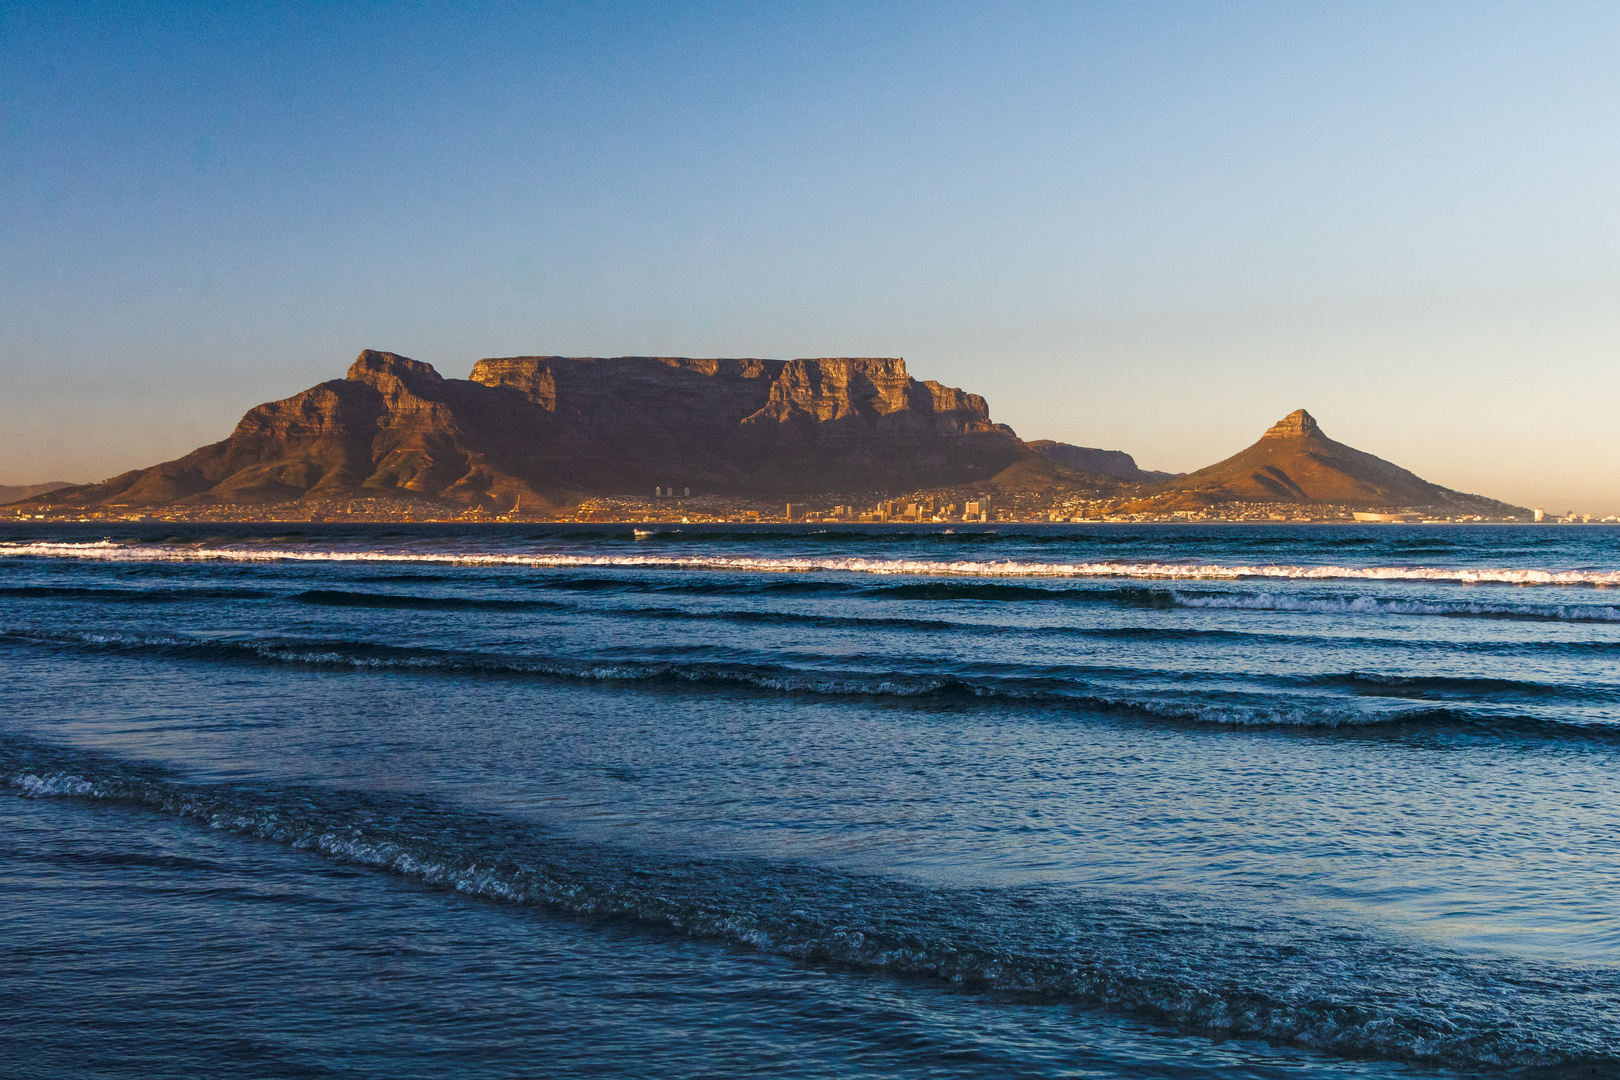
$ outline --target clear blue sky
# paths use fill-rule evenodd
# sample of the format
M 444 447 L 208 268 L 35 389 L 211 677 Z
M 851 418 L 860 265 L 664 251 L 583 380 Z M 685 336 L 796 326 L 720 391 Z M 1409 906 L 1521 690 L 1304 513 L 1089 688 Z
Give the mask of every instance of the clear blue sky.
M 1611 3 L 524 4 L 87 5 L 9 2 L 0 16 L 0 482 L 98 479 L 223 438 L 246 408 L 339 375 L 361 347 L 392 348 L 463 378 L 476 358 L 523 353 L 799 356 L 905 355 L 914 373 L 980 392 L 1021 435 L 1130 450 L 1144 466 L 1188 471 L 1237 451 L 1293 407 L 1309 407 L 1329 434 L 1452 486 L 1558 510 L 1620 511 L 1620 7 Z

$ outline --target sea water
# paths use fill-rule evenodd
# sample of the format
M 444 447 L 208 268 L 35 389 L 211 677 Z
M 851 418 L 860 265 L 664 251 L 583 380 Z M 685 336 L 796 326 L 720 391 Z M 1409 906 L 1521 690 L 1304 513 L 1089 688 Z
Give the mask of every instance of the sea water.
M 202 526 L 38 524 L 0 529 L 0 1057 L 11 1075 L 478 1076 L 1620 1076 L 1620 531 L 1606 526 Z

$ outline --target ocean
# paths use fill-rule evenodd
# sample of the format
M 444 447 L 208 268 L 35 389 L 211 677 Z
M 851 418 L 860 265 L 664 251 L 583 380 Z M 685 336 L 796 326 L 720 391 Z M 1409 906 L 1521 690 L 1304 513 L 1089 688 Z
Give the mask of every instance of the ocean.
M 13 1076 L 1236 1077 L 1620 1076 L 1620 530 L 1609 526 L 1059 526 L 75 525 L 0 525 L 0 1064 Z

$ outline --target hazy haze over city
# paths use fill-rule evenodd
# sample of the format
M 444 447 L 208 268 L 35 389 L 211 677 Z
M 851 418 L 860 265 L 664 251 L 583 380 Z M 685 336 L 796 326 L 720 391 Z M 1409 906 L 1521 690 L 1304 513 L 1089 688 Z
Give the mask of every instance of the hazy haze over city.
M 340 375 L 360 348 L 393 349 L 463 378 L 477 357 L 514 355 L 905 356 L 913 374 L 979 392 L 1020 435 L 1130 451 L 1144 468 L 1191 471 L 1238 451 L 1291 409 L 1308 408 L 1328 434 L 1446 486 L 1551 510 L 1620 513 L 1620 9 L 1604 4 L 820 4 L 809 5 L 599 4 L 219 8 L 11 4 L 0 15 L 0 483 L 98 479 L 223 438 L 246 408 Z

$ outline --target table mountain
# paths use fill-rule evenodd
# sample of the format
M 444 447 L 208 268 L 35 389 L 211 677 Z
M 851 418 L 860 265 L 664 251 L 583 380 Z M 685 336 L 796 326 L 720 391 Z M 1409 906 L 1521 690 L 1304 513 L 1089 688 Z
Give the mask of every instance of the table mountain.
M 761 496 L 833 491 L 900 490 L 986 481 L 1033 455 L 1007 426 L 991 422 L 984 398 L 931 381 L 917 382 L 898 358 L 746 359 L 518 357 L 480 360 L 467 380 L 445 379 L 429 365 L 393 353 L 365 350 L 344 377 L 248 411 L 230 436 L 179 459 L 46 497 L 54 506 L 272 503 L 301 499 L 407 495 L 465 505 L 542 510 L 591 494 L 651 495 L 656 487 Z

